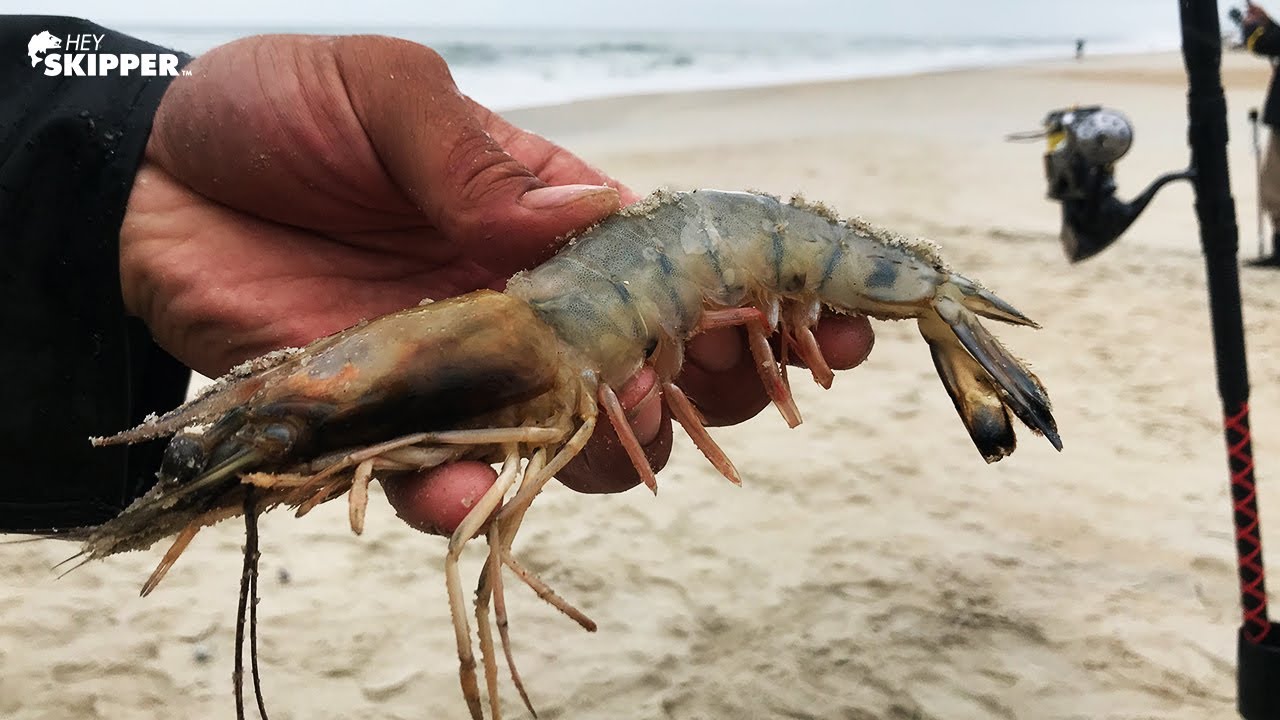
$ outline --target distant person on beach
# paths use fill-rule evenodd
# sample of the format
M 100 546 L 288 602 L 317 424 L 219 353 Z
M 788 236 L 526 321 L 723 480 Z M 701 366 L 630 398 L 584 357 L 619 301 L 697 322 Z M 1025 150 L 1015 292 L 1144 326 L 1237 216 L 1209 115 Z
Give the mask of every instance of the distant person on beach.
M 1084 56 L 1086 40 L 1083 38 L 1078 38 L 1075 43 L 1075 59 L 1078 61 L 1082 60 Z
M 631 191 L 561 147 L 512 125 L 458 90 L 442 57 L 425 46 L 389 37 L 258 36 L 222 45 L 195 59 L 75 18 L 7 16 L 0 23 L 0 103 L 0 384 L 1 532 L 92 526 L 110 518 L 153 483 L 164 443 L 93 449 L 87 439 L 123 430 L 182 403 L 192 368 L 211 377 L 270 349 L 301 345 L 370 317 L 484 287 L 502 288 L 510 274 L 549 258 L 567 234 L 590 225 L 637 198 Z M 768 404 L 739 334 L 733 330 L 705 335 L 691 345 L 681 383 L 712 424 L 736 424 Z M 642 372 L 622 394 L 633 428 L 657 469 L 665 463 L 671 445 L 670 423 L 652 389 L 653 373 Z M 103 76 L 65 76 L 45 72 L 98 43 L 103 53 L 176 56 L 177 76 L 107 73 Z M 581 491 L 614 493 L 639 482 L 618 444 L 595 442 L 563 475 Z M 867 355 L 872 338 L 865 319 L 824 320 L 828 357 L 834 367 L 853 367 Z M 410 481 L 388 495 L 405 520 L 429 516 Z
M 1274 67 L 1263 107 L 1262 122 L 1270 128 L 1268 144 L 1260 174 L 1258 200 L 1264 212 L 1269 216 L 1273 233 L 1271 254 L 1251 264 L 1257 265 L 1280 266 L 1280 134 L 1280 64 L 1280 29 L 1264 10 L 1248 1 L 1241 26 L 1244 44 L 1250 52 L 1269 58 Z
M 1232 24 L 1236 26 L 1236 32 L 1224 31 L 1223 36 L 1224 46 L 1232 50 L 1237 50 L 1245 48 L 1243 33 L 1244 33 L 1244 13 L 1241 9 L 1232 7 L 1228 12 L 1228 18 Z

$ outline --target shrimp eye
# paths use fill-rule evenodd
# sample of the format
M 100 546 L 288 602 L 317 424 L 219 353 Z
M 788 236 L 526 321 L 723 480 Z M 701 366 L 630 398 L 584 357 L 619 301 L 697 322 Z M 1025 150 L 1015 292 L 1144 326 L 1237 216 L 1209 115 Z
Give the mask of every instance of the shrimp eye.
M 271 424 L 261 428 L 255 440 L 258 444 L 283 454 L 293 447 L 297 440 L 299 434 L 296 428 L 286 422 Z
M 179 482 L 186 482 L 194 478 L 205 465 L 206 457 L 205 449 L 199 438 L 186 433 L 181 433 L 172 438 L 163 455 L 160 470 L 161 477 L 170 478 Z

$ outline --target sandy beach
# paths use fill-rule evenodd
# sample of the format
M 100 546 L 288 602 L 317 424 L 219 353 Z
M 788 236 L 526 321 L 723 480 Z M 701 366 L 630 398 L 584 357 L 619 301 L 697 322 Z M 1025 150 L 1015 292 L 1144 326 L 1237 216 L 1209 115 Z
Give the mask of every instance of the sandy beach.
M 641 488 L 615 497 L 579 496 L 555 484 L 536 503 L 515 550 L 521 559 L 600 625 L 589 635 L 513 580 L 508 591 L 516 659 L 541 718 L 1176 719 L 1233 718 L 1235 635 L 1239 619 L 1227 484 L 1203 273 L 1189 186 L 1168 187 L 1118 245 L 1084 265 L 1068 266 L 1058 244 L 1058 207 L 1045 200 L 1040 145 L 1005 143 L 1005 133 L 1036 128 L 1047 109 L 1098 102 L 1122 109 L 1136 125 L 1136 145 L 1119 167 L 1120 195 L 1130 198 L 1157 174 L 1186 165 L 1185 81 L 1179 55 L 1159 54 L 772 88 L 608 99 L 508 113 L 510 119 L 567 145 L 642 193 L 659 186 L 745 188 L 806 196 L 940 245 L 947 259 L 1043 324 L 1043 331 L 997 328 L 1003 341 L 1033 364 L 1052 395 L 1066 449 L 1061 454 L 1024 429 L 1017 454 L 991 467 L 983 462 L 958 421 L 913 323 L 881 324 L 871 359 L 826 390 L 792 379 L 806 423 L 791 432 L 773 409 L 741 426 L 712 431 L 746 477 L 741 489 L 722 480 L 685 438 L 680 438 L 656 499 Z M 0 547 L 0 719 L 234 718 L 230 678 L 243 525 L 233 522 L 202 533 L 151 598 L 136 593 L 164 549 L 96 562 L 58 580 L 50 567 L 76 550 L 56 540 Z M 264 517 L 260 628 L 264 688 L 272 719 L 465 718 L 441 566 L 446 541 L 413 532 L 395 518 L 376 489 L 364 537 L 349 533 L 344 502 L 297 520 L 284 513 Z M 1269 483 L 1280 464 L 1280 335 L 1269 315 L 1280 311 L 1280 273 L 1242 270 L 1268 558 L 1280 568 L 1280 485 Z M 1229 53 L 1226 61 L 1233 184 L 1245 257 L 1254 254 L 1255 170 L 1245 110 L 1261 103 L 1270 69 L 1262 60 Z M 505 676 L 502 689 L 508 718 L 528 717 Z M 466 557 L 465 577 L 473 583 L 482 551 L 478 543 Z

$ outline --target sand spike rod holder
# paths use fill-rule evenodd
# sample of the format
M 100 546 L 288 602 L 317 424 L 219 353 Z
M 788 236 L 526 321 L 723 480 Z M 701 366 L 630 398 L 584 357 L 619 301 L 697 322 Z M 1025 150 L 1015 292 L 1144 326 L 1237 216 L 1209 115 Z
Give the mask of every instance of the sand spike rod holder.
M 1190 168 L 1161 176 L 1130 203 L 1116 198 L 1113 165 L 1126 153 L 1133 139 L 1132 125 L 1120 112 L 1096 106 L 1055 110 L 1045 117 L 1043 130 L 1010 136 L 1011 140 L 1046 138 L 1050 147 L 1045 159 L 1050 198 L 1063 204 L 1062 244 L 1071 263 L 1084 260 L 1104 250 L 1130 226 L 1161 186 L 1184 178 L 1192 183 L 1206 271 L 1219 394 L 1222 402 L 1243 619 L 1238 633 L 1237 707 L 1244 720 L 1280 720 L 1280 625 L 1269 620 L 1249 419 L 1249 387 L 1237 259 L 1239 230 L 1228 176 L 1226 103 L 1221 82 L 1222 41 L 1216 0 L 1179 0 L 1182 48 L 1188 80 L 1188 133 Z

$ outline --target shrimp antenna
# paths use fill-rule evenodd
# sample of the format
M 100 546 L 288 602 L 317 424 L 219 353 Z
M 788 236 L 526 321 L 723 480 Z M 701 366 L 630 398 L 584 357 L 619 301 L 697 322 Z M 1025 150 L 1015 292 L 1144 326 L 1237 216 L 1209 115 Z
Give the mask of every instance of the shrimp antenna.
M 51 571 L 55 570 L 64 565 L 72 561 L 82 557 L 87 553 L 83 550 L 59 562 L 50 568 Z M 80 564 L 78 564 L 65 572 L 69 572 L 80 566 Z M 60 577 L 67 573 L 63 573 Z
M 24 544 L 42 541 L 62 539 L 52 536 L 35 536 L 37 537 L 32 537 L 16 539 L 11 539 L 0 541 L 0 545 L 9 545 Z
M 257 589 L 259 551 L 257 526 L 258 516 L 254 496 L 254 488 L 246 487 L 244 502 L 244 513 L 246 528 L 246 538 L 236 621 L 235 656 L 233 678 L 237 720 L 246 720 L 243 690 L 245 625 L 249 627 L 249 647 L 251 674 L 257 708 L 262 720 L 268 720 L 261 684 L 257 647 L 257 622 L 256 607 L 258 602 Z
M 59 580 L 90 562 L 94 558 L 90 557 L 84 557 L 81 561 L 72 566 L 57 576 Z M 51 570 L 55 569 L 71 561 L 86 555 L 86 552 L 82 551 L 60 562 L 52 567 Z

